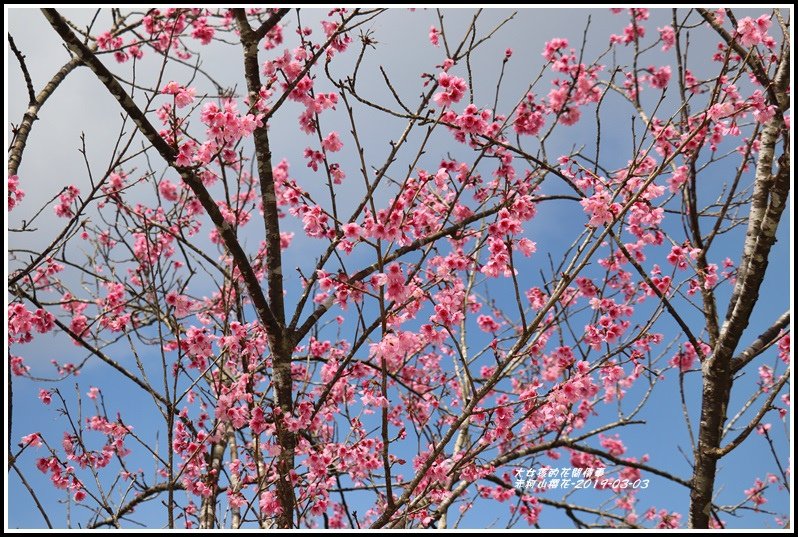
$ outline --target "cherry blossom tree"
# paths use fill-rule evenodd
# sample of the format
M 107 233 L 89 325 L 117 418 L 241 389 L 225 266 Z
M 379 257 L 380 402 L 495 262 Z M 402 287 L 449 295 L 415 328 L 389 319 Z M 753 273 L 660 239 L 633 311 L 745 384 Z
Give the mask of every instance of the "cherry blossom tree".
M 772 304 L 758 298 L 768 284 L 788 289 L 784 268 L 769 269 L 790 189 L 790 20 L 777 8 L 752 15 L 723 10 L 612 10 L 616 34 L 597 33 L 587 12 L 581 43 L 554 35 L 507 39 L 518 13 L 477 10 L 458 26 L 444 9 L 408 13 L 407 39 L 418 39 L 438 67 L 414 80 L 397 81 L 381 58 L 381 31 L 397 14 L 387 9 L 182 9 L 40 11 L 60 42 L 64 65 L 41 87 L 29 75 L 30 56 L 8 35 L 13 83 L 26 90 L 29 105 L 12 129 L 8 153 L 8 484 L 17 506 L 33 506 L 47 527 L 416 528 L 490 525 L 604 527 L 723 528 L 740 516 L 746 526 L 786 526 L 790 518 L 764 504 L 789 492 L 790 303 Z M 48 124 L 48 103 L 77 71 L 90 74 L 97 91 L 113 98 L 120 113 L 103 122 L 114 151 L 98 159 L 88 138 L 79 140 L 84 177 L 63 178 L 55 161 L 49 179 L 26 174 L 26 161 L 45 157 L 25 149 Z M 681 468 L 648 453 L 647 435 L 679 423 L 686 437 Z M 752 446 L 773 471 L 746 475 L 750 488 L 725 489 L 743 446 Z M 535 232 L 537 221 L 555 218 L 574 234 L 564 243 Z M 289 130 L 300 132 L 307 146 L 289 157 L 275 150 Z M 214 49 L 235 50 L 236 66 L 201 61 Z M 31 205 L 24 192 L 57 184 L 45 206 Z M 518 65 L 509 47 L 535 50 L 536 65 Z M 510 73 L 523 73 L 526 89 L 513 93 L 504 88 Z M 396 133 L 375 141 L 371 126 L 385 122 Z M 595 141 L 562 150 L 579 130 Z M 486 61 L 483 51 L 498 45 L 503 53 Z

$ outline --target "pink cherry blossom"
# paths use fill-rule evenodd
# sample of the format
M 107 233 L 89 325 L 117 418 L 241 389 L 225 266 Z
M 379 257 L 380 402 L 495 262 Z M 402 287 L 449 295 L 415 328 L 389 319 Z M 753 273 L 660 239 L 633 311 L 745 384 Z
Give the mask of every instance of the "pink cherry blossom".
M 663 43 L 662 50 L 666 52 L 672 48 L 675 44 L 675 31 L 672 26 L 668 25 L 657 29 L 660 34 L 660 38 Z
M 749 47 L 757 45 L 763 42 L 767 36 L 767 32 L 771 24 L 770 18 L 765 14 L 756 19 L 749 17 L 744 17 L 738 21 L 736 30 L 738 39 L 743 46 Z
M 161 93 L 174 95 L 175 103 L 178 108 L 182 108 L 191 104 L 194 100 L 197 91 L 193 88 L 187 88 L 180 85 L 176 81 L 171 81 L 164 86 L 161 91 Z
M 666 65 L 656 69 L 654 67 L 650 68 L 651 72 L 651 76 L 649 78 L 649 82 L 652 87 L 659 89 L 666 89 L 668 85 L 671 75 L 671 67 Z
M 580 201 L 585 213 L 589 215 L 590 219 L 587 225 L 595 227 L 610 224 L 614 218 L 614 211 L 618 211 L 620 207 L 618 203 L 612 203 L 609 193 L 603 190 L 600 190 L 591 196 Z
M 733 517 L 756 526 L 760 513 L 784 523 L 785 472 L 757 474 L 740 462 L 740 453 L 764 454 L 783 469 L 786 440 L 772 413 L 748 427 L 747 448 L 726 454 L 715 469 L 690 453 L 682 478 L 711 473 L 690 491 L 656 474 L 675 473 L 662 453 L 679 442 L 659 433 L 663 449 L 649 450 L 653 423 L 643 423 L 656 403 L 679 414 L 681 385 L 688 405 L 722 419 L 693 421 L 695 436 L 705 439 L 708 426 L 743 430 L 747 401 L 767 401 L 783 424 L 789 419 L 790 328 L 781 315 L 789 303 L 786 293 L 740 294 L 779 279 L 770 232 L 780 220 L 779 200 L 789 199 L 789 87 L 777 78 L 790 68 L 778 13 L 614 8 L 611 29 L 571 13 L 565 28 L 522 11 L 509 19 L 421 10 L 330 8 L 313 13 L 282 7 L 175 7 L 100 13 L 92 24 L 44 12 L 51 39 L 35 48 L 20 42 L 27 63 L 14 71 L 8 179 L 8 362 L 19 429 L 14 464 L 29 480 L 53 526 L 62 527 L 53 498 L 81 503 L 68 512 L 75 526 L 130 524 L 167 519 L 184 528 L 432 528 L 477 519 L 487 508 L 500 525 L 533 526 L 571 521 L 559 507 L 595 526 L 618 528 L 724 527 Z M 106 139 L 96 140 L 79 106 L 64 125 L 47 129 L 78 75 L 91 78 L 82 101 L 102 101 Z M 65 41 L 90 69 L 63 72 L 41 88 L 36 71 Z M 717 490 L 733 467 L 753 487 L 726 491 L 720 520 L 694 501 Z M 744 227 L 755 203 L 767 211 L 764 225 Z M 709 389 L 732 390 L 727 409 L 706 397 Z M 595 490 L 594 501 L 570 490 L 580 480 Z M 27 95 L 24 65 L 33 73 L 34 99 Z M 764 329 L 768 342 L 746 353 Z M 44 406 L 24 404 L 30 389 Z M 100 64 L 113 66 L 114 79 L 104 77 Z M 725 361 L 740 369 L 716 375 Z
M 431 44 L 435 46 L 439 46 L 439 39 L 440 33 L 438 29 L 434 26 L 430 26 L 429 33 L 429 40 Z
M 545 123 L 545 119 L 543 113 L 544 109 L 543 105 L 534 103 L 534 95 L 528 94 L 525 100 L 521 102 L 516 109 L 516 118 L 514 121 L 514 128 L 517 133 L 534 136 L 538 133 Z
M 8 211 L 10 211 L 16 207 L 21 201 L 24 198 L 25 194 L 19 187 L 19 180 L 17 175 L 10 175 L 7 182 L 8 194 Z
M 159 193 L 168 201 L 174 202 L 178 201 L 180 190 L 179 186 L 176 185 L 168 180 L 164 179 L 160 183 L 158 187 Z
M 71 218 L 74 214 L 72 206 L 79 194 L 78 188 L 74 185 L 70 185 L 58 196 L 59 202 L 54 209 L 57 216 L 65 218 Z
M 764 491 L 766 488 L 766 484 L 757 477 L 752 487 L 744 490 L 747 500 L 752 502 L 756 510 L 763 504 L 767 503 L 767 499 L 764 496 Z
M 351 223 L 344 224 L 342 228 L 344 233 L 344 236 L 349 239 L 355 239 L 359 238 L 362 234 L 362 228 L 356 223 L 353 222 Z
M 339 151 L 343 148 L 343 144 L 340 139 L 337 132 L 333 131 L 327 136 L 323 139 L 322 144 L 325 150 L 329 152 L 335 152 Z
M 42 444 L 42 439 L 39 433 L 31 433 L 31 434 L 23 436 L 21 440 L 21 445 L 25 446 L 36 447 L 40 447 Z
M 569 43 L 567 39 L 561 38 L 555 38 L 547 42 L 546 42 L 544 51 L 542 52 L 542 56 L 548 61 L 553 61 L 557 53 L 564 49 L 568 47 Z
M 44 389 L 40 389 L 38 396 L 42 403 L 46 405 L 50 404 L 52 400 L 52 395 L 50 391 Z
M 488 332 L 495 332 L 499 330 L 500 326 L 493 318 L 487 315 L 482 315 L 478 317 L 477 322 L 481 330 Z
M 459 102 L 463 97 L 467 89 L 467 85 L 463 79 L 450 75 L 445 72 L 441 72 L 438 76 L 439 87 L 443 90 L 434 95 L 433 100 L 440 106 L 444 108 L 448 107 L 455 103 Z

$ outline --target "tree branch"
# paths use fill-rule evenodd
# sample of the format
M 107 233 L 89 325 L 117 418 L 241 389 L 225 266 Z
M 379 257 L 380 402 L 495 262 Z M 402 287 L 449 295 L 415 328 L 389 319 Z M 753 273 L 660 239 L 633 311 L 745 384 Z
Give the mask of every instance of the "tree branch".
M 35 102 L 31 103 L 23 116 L 22 120 L 15 130 L 13 140 L 8 153 L 8 176 L 16 175 L 20 166 L 26 143 L 34 122 L 38 118 L 38 114 L 44 104 L 70 72 L 80 65 L 80 61 L 76 58 L 72 58 L 60 68 L 47 84 L 42 89 L 36 97 Z
M 192 190 L 212 220 L 241 273 L 260 320 L 271 333 L 279 332 L 280 326 L 270 309 L 255 273 L 237 238 L 234 228 L 224 220 L 219 208 L 192 168 L 178 166 L 175 161 L 176 151 L 159 134 L 142 111 L 110 72 L 91 50 L 82 43 L 55 9 L 41 9 L 44 16 L 70 49 L 82 63 L 88 66 L 134 122 L 140 131 L 170 166 L 178 172 L 183 180 Z
M 290 8 L 281 8 L 270 16 L 267 20 L 262 23 L 261 26 L 252 32 L 252 38 L 258 42 L 264 38 L 268 32 L 274 28 L 290 11 Z
M 24 486 L 31 496 L 38 510 L 44 519 L 46 524 L 49 529 L 54 529 L 45 510 L 32 487 L 17 466 L 14 460 L 9 460 L 10 465 L 18 476 Z
M 602 457 L 616 464 L 624 466 L 631 467 L 646 471 L 677 483 L 687 488 L 692 488 L 690 482 L 670 473 L 642 463 L 624 460 L 603 451 L 580 444 L 573 443 L 564 445 L 578 451 Z
M 776 232 L 790 191 L 790 150 L 782 113 L 777 113 L 765 123 L 759 138 L 760 148 L 754 176 L 754 187 L 748 219 L 748 225 L 737 277 L 724 322 L 712 354 L 702 365 L 703 376 L 702 397 L 698 443 L 695 450 L 689 521 L 690 528 L 708 528 L 712 509 L 712 500 L 715 483 L 719 450 L 733 382 L 732 357 L 750 321 L 768 265 L 770 250 L 776 240 Z M 744 57 L 753 70 L 759 82 L 768 92 L 772 101 L 784 111 L 784 103 L 788 102 L 786 90 L 790 76 L 790 57 L 788 49 L 784 49 L 772 82 L 752 58 L 715 20 L 705 9 L 698 11 L 722 37 Z M 778 171 L 773 175 L 774 155 L 777 141 L 784 137 L 784 153 L 778 158 Z
M 272 167 L 270 144 L 268 134 L 268 125 L 265 120 L 253 133 L 264 218 L 266 245 L 266 265 L 270 309 L 276 317 L 278 331 L 272 335 L 273 390 L 276 404 L 280 409 L 283 416 L 290 416 L 293 410 L 293 382 L 290 369 L 293 350 L 293 337 L 285 330 L 285 314 L 283 294 L 283 281 L 279 217 Z M 285 428 L 281 419 L 276 419 L 275 424 L 280 450 L 277 467 L 278 475 L 277 486 L 281 512 L 277 518 L 277 525 L 282 528 L 292 528 L 296 498 L 290 475 L 295 465 L 294 453 L 296 446 L 296 435 Z M 258 39 L 251 28 L 244 9 L 238 8 L 233 10 L 239 27 L 244 56 L 244 68 L 250 106 L 254 106 L 258 100 L 261 87 L 260 68 L 258 61 Z M 274 19 L 273 27 L 279 19 L 275 13 L 270 19 Z M 285 9 L 282 17 L 289 10 Z
M 746 349 L 732 359 L 732 373 L 736 373 L 775 342 L 779 339 L 779 335 L 781 331 L 790 325 L 791 314 L 788 310 L 780 316 L 773 325 L 766 330 Z
M 407 254 L 444 237 L 453 235 L 466 227 L 467 225 L 497 213 L 512 202 L 512 198 L 491 208 L 472 215 L 452 225 L 442 229 L 425 237 L 420 238 L 405 246 L 398 248 L 391 253 L 383 257 L 382 264 L 390 263 Z M 299 342 L 312 328 L 318 320 L 332 305 L 334 301 L 330 300 L 319 305 L 316 309 L 294 333 L 295 342 Z M 379 263 L 375 262 L 371 265 L 360 270 L 349 278 L 347 282 L 357 282 L 362 280 L 378 270 Z
M 152 486 L 143 491 L 126 504 L 118 509 L 114 517 L 109 517 L 103 520 L 95 522 L 87 527 L 90 529 L 96 529 L 105 526 L 114 525 L 119 518 L 134 510 L 136 506 L 159 494 L 167 491 L 171 489 L 176 490 L 184 490 L 185 487 L 179 482 L 167 482 L 158 484 Z
M 148 383 L 129 372 L 126 368 L 97 348 L 90 344 L 83 338 L 72 330 L 57 317 L 54 317 L 53 321 L 55 325 L 79 344 L 117 371 L 140 387 L 168 409 L 170 404 L 164 396 L 153 389 Z M 33 296 L 18 287 L 11 292 L 28 300 L 39 308 L 43 308 L 43 305 Z
M 270 146 L 268 134 L 268 126 L 265 122 L 260 126 L 255 128 L 253 134 L 264 216 L 266 245 L 266 264 L 269 299 L 269 306 L 282 330 L 285 324 L 282 264 L 281 257 L 279 220 L 272 167 Z M 244 50 L 244 68 L 250 106 L 254 107 L 258 100 L 261 87 L 260 68 L 258 61 L 258 41 L 250 26 L 243 8 L 233 9 L 240 30 L 242 46 Z
M 752 70 L 758 82 L 768 93 L 773 103 L 777 105 L 784 111 L 789 104 L 789 101 L 779 97 L 772 87 L 771 82 L 764 67 L 757 54 L 753 51 L 748 50 L 739 43 L 722 25 L 718 23 L 713 14 L 706 9 L 697 7 L 697 11 L 705 20 L 724 40 L 733 50 L 739 54 Z M 788 33 L 784 38 L 788 38 Z
M 18 49 L 10 32 L 7 37 L 10 48 L 16 57 L 22 71 L 26 86 L 29 98 L 28 105 L 31 106 L 35 105 L 37 101 L 30 74 L 25 61 L 25 57 Z
M 711 452 L 716 458 L 722 458 L 740 445 L 745 440 L 761 421 L 764 416 L 768 411 L 773 409 L 772 404 L 779 393 L 791 376 L 788 368 L 780 379 L 771 389 L 772 390 L 770 395 L 755 416 L 737 437 L 724 447 L 716 449 Z

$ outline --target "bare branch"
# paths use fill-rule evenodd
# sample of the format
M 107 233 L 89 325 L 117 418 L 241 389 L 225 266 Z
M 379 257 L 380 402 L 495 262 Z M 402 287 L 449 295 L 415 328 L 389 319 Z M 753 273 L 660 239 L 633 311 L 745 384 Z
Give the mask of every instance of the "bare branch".
M 750 346 L 733 358 L 731 366 L 733 374 L 737 372 L 744 367 L 765 350 L 780 339 L 780 333 L 790 325 L 791 316 L 789 310 L 780 316 L 773 324 L 761 334 L 757 338 Z

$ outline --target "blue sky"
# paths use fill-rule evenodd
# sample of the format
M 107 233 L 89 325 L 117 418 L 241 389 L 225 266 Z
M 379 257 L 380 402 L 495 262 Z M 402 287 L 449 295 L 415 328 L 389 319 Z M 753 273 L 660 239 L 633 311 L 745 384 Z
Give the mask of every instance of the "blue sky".
M 86 135 L 89 162 L 98 167 L 106 165 L 119 125 L 119 108 L 86 68 L 74 71 L 44 108 L 31 136 L 19 174 L 26 199 L 10 216 L 9 225 L 14 226 L 57 193 L 64 184 L 87 185 L 82 157 L 78 152 L 81 131 Z M 605 51 L 609 33 L 620 33 L 628 21 L 627 15 L 613 15 L 607 10 L 549 10 L 523 10 L 473 57 L 475 105 L 490 107 L 505 47 L 515 49 L 503 80 L 499 111 L 507 115 L 544 62 L 540 55 L 544 42 L 554 37 L 566 37 L 578 48 L 587 19 L 591 18 L 585 57 L 590 62 Z M 400 95 L 413 103 L 422 88 L 419 72 L 435 73 L 444 53 L 427 42 L 428 26 L 438 23 L 433 10 L 393 10 L 371 24 L 378 49 L 364 58 L 360 90 L 381 102 L 391 102 L 376 68 L 384 65 Z M 678 400 L 676 377 L 672 371 L 654 391 L 642 416 L 649 424 L 625 429 L 622 435 L 630 456 L 650 455 L 652 464 L 689 479 L 690 466 L 679 450 L 691 451 Z M 34 85 L 39 88 L 67 58 L 56 36 L 36 10 L 10 10 L 7 25 L 19 48 L 26 54 Z M 110 376 L 106 368 L 89 364 L 77 378 L 58 383 L 59 390 L 75 399 L 75 382 L 81 395 L 93 385 L 103 386 L 107 408 L 143 410 L 126 418 L 163 451 L 165 439 L 152 437 L 154 407 L 149 397 Z M 586 223 L 582 210 L 571 202 L 540 203 L 538 216 L 524 227 L 527 235 L 538 243 L 538 250 L 558 259 Z M 776 470 L 763 438 L 754 435 L 728 459 L 724 459 L 718 484 L 720 503 L 735 503 L 756 478 Z M 781 227 L 761 298 L 743 346 L 789 307 L 789 231 L 785 221 Z M 271 125 L 274 160 L 289 159 L 292 173 L 311 193 L 323 191 L 320 177 L 312 177 L 301 156 L 304 147 L 315 144 L 295 127 L 300 108 L 289 103 Z M 15 378 L 13 446 L 22 435 L 36 430 L 58 442 L 65 423 L 54 412 L 43 412 L 36 395 L 42 384 Z M 633 110 L 619 99 L 611 99 L 602 109 L 602 164 L 611 169 L 623 167 L 629 158 Z M 405 123 L 357 107 L 360 134 L 370 164 L 379 165 Z M 32 344 L 12 350 L 24 356 L 34 375 L 52 375 L 51 358 L 73 362 L 84 356 L 79 349 L 58 337 L 40 337 Z M 243 87 L 239 46 L 213 46 L 202 49 L 204 65 L 211 67 L 228 86 Z M 591 153 L 595 144 L 595 130 L 590 121 L 559 129 L 546 147 L 550 161 L 582 144 Z M 642 508 L 652 505 L 687 514 L 688 497 L 684 489 L 652 476 L 652 486 L 639 496 Z M 287 218 L 285 230 L 296 232 L 299 243 L 284 255 L 289 291 L 287 303 L 297 296 L 298 286 L 293 266 L 307 266 L 308 254 L 317 255 L 319 243 L 301 237 L 301 223 Z M 14 474 L 8 479 L 10 527 L 40 527 L 41 518 Z M 33 466 L 32 452 L 19 459 L 31 483 L 51 510 L 50 515 L 57 525 L 64 520 L 61 496 Z M 718 40 L 700 27 L 691 36 L 691 67 L 699 78 L 709 76 L 719 68 L 706 59 Z M 452 143 L 446 133 L 439 132 L 418 167 L 434 171 L 447 152 L 466 159 L 471 151 Z M 61 223 L 47 209 L 36 234 L 8 234 L 12 247 L 42 247 L 52 239 L 52 229 Z M 26 95 L 15 62 L 8 68 L 7 116 L 15 123 L 25 108 Z M 507 505 L 495 506 L 488 499 L 468 514 L 463 526 L 479 527 L 507 519 Z M 742 229 L 720 238 L 709 261 L 720 263 L 724 257 L 739 258 Z M 349 177 L 338 196 L 342 203 L 358 200 L 357 165 L 350 155 L 339 158 Z M 469 10 L 447 10 L 445 20 L 450 35 L 460 36 L 471 15 Z M 700 402 L 700 384 L 697 373 L 686 378 L 687 403 L 695 422 Z M 522 286 L 539 285 L 542 255 L 519 268 Z M 347 118 L 341 106 L 336 113 L 323 116 L 323 131 L 348 132 Z M 138 519 L 157 528 L 164 523 L 160 506 L 153 502 L 138 510 Z M 731 526 L 773 526 L 771 516 L 746 513 L 741 519 L 726 519 Z M 721 164 L 708 177 L 707 195 L 716 194 L 732 168 Z M 756 372 L 746 374 L 733 394 L 731 409 L 737 409 L 755 380 Z M 652 43 L 656 27 L 670 23 L 670 10 L 652 10 L 647 39 Z M 569 526 L 568 520 L 556 509 L 544 509 L 541 526 Z M 478 29 L 487 31 L 511 12 L 506 10 L 488 10 Z M 780 513 L 788 510 L 788 496 L 769 493 L 766 508 Z M 598 491 L 576 491 L 570 500 L 594 505 L 604 498 Z M 673 56 L 656 49 L 648 53 L 646 61 L 656 65 L 672 63 Z M 783 461 L 787 450 L 779 421 L 770 413 L 766 421 L 773 423 Z M 345 57 L 332 65 L 332 73 L 345 76 L 352 63 Z M 303 24 L 318 28 L 319 11 L 303 11 Z M 501 281 L 490 289 L 499 306 L 507 303 Z M 677 334 L 668 319 L 657 328 L 670 340 Z M 413 155 L 412 149 L 400 153 L 395 169 L 402 169 Z M 252 228 L 243 237 L 253 251 L 260 239 Z M 198 281 L 190 289 L 197 297 L 210 292 L 210 287 Z M 692 328 L 704 325 L 698 312 L 685 313 Z M 187 74 L 183 68 L 170 67 L 170 76 L 179 81 Z M 619 49 L 616 62 L 624 66 L 629 59 L 628 50 Z M 144 61 L 137 76 L 151 75 L 153 66 Z M 144 470 L 153 466 L 145 456 L 133 455 Z M 67 16 L 84 21 L 89 13 L 64 11 Z M 562 187 L 548 181 L 543 192 L 555 193 Z M 644 106 L 651 106 L 654 92 L 644 92 Z M 549 84 L 541 82 L 537 94 L 545 95 Z M 198 80 L 199 94 L 212 88 Z M 129 67 L 108 66 L 120 73 L 129 72 Z M 757 363 L 773 363 L 772 352 Z M 608 417 L 599 415 L 591 424 L 595 427 Z M 724 312 L 726 297 L 721 295 L 719 310 Z M 473 336 L 475 349 L 485 342 Z M 640 394 L 632 390 L 629 403 Z

